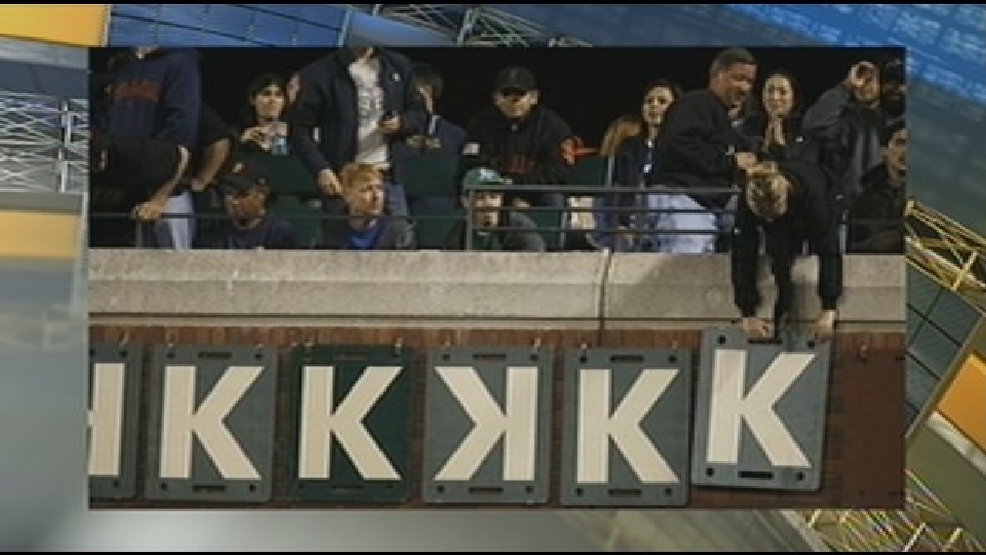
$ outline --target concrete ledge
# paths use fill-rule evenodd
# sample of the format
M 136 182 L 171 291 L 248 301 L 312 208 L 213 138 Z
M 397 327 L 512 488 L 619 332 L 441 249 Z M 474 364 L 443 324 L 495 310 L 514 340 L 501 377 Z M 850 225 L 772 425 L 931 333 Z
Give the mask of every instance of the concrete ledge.
M 89 307 L 93 316 L 175 315 L 252 318 L 276 315 L 328 318 L 472 319 L 599 320 L 601 283 L 608 255 L 604 253 L 537 254 L 533 253 L 400 252 L 298 251 L 186 251 L 90 250 Z
M 95 249 L 89 252 L 89 307 L 94 320 L 141 318 L 258 321 L 274 318 L 361 323 L 376 320 L 467 322 L 582 322 L 596 327 L 604 316 L 607 328 L 658 323 L 705 326 L 731 322 L 738 317 L 732 302 L 728 256 L 712 256 L 587 253 L 526 253 L 290 251 L 201 251 L 181 252 Z M 846 291 L 840 311 L 841 322 L 903 325 L 905 318 L 905 262 L 902 256 L 848 256 L 845 263 Z M 796 264 L 795 280 L 799 285 L 799 314 L 812 318 L 819 308 L 814 283 L 816 263 L 809 257 Z M 772 278 L 766 269 L 761 273 L 765 316 L 773 303 Z
M 733 302 L 728 255 L 621 254 L 613 257 L 606 284 L 603 314 L 608 327 L 630 321 L 697 320 L 706 325 L 731 322 L 739 317 Z M 845 293 L 840 306 L 840 322 L 904 324 L 906 316 L 905 260 L 903 256 L 872 256 L 852 255 L 844 258 Z M 820 307 L 816 291 L 817 262 L 812 256 L 797 261 L 793 274 L 796 287 L 796 318 L 802 320 L 813 319 Z M 761 269 L 760 289 L 764 300 L 760 314 L 770 317 L 775 296 L 772 276 L 765 263 Z

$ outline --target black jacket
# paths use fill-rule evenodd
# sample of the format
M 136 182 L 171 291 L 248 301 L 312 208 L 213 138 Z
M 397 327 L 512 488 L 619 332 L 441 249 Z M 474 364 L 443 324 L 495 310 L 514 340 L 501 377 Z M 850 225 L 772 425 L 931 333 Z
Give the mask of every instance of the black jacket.
M 328 167 L 338 174 L 344 165 L 353 161 L 357 153 L 359 124 L 357 90 L 348 68 L 355 58 L 350 48 L 342 48 L 308 65 L 298 72 L 301 85 L 297 98 L 288 114 L 290 140 L 293 151 L 313 175 Z M 380 61 L 380 83 L 384 93 L 384 110 L 396 112 L 402 118 L 400 131 L 390 137 L 392 141 L 399 141 L 409 135 L 423 133 L 427 114 L 423 102 L 413 85 L 410 60 L 402 54 L 379 48 L 377 55 Z M 319 142 L 314 141 L 312 132 L 318 128 Z
M 734 294 L 734 301 L 742 316 L 754 316 L 762 300 L 757 287 L 757 277 L 761 229 L 765 239 L 767 252 L 778 289 L 775 317 L 788 312 L 792 299 L 791 267 L 807 241 L 812 253 L 819 257 L 818 293 L 823 309 L 835 309 L 843 291 L 842 256 L 839 237 L 839 212 L 834 197 L 834 177 L 816 164 L 795 160 L 780 163 L 780 172 L 795 184 L 795 190 L 788 200 L 788 212 L 773 222 L 768 222 L 756 216 L 749 208 L 742 193 L 737 207 L 731 256 L 731 276 Z
M 537 104 L 525 119 L 518 121 L 509 119 L 495 106 L 489 106 L 472 118 L 466 128 L 466 141 L 459 173 L 460 178 L 470 169 L 480 166 L 488 167 L 509 178 L 517 185 L 563 185 L 569 183 L 569 173 L 574 162 L 574 150 L 573 133 L 569 125 L 556 113 Z M 540 202 L 544 195 L 540 193 L 513 192 L 504 196 L 504 205 L 510 204 L 514 197 L 523 199 L 533 206 L 543 206 L 550 203 Z
M 822 94 L 814 104 L 806 110 L 802 121 L 803 131 L 810 140 L 820 143 L 822 162 L 832 170 L 838 179 L 838 183 L 850 201 L 862 192 L 864 174 L 883 162 L 880 135 L 891 118 L 882 108 L 868 108 L 855 101 L 851 91 L 842 83 Z
M 742 147 L 739 133 L 734 128 L 725 104 L 706 88 L 689 92 L 670 105 L 664 117 L 657 140 L 655 166 L 650 183 L 678 187 L 711 188 L 733 188 L 737 175 L 737 168 L 732 154 Z M 725 207 L 730 197 L 730 192 L 689 194 L 695 201 L 708 208 Z
M 863 191 L 856 199 L 850 211 L 849 224 L 849 251 L 876 254 L 904 254 L 904 229 L 903 222 L 906 199 L 904 187 L 895 187 L 891 185 L 887 168 L 885 163 L 870 170 L 862 177 Z

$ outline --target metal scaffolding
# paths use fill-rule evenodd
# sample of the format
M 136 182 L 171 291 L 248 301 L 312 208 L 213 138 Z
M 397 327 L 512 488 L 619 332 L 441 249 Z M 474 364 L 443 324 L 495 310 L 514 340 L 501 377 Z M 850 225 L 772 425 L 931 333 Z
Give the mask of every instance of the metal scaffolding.
M 0 91 L 0 189 L 85 194 L 88 190 L 88 141 L 89 129 L 88 100 L 64 99 L 41 95 Z
M 986 317 L 986 240 L 949 217 L 911 198 L 906 205 L 905 220 L 907 259 L 910 265 L 924 274 L 943 288 L 955 293 Z
M 537 46 L 556 47 L 585 47 L 591 45 L 585 41 L 559 34 L 503 11 L 477 4 L 458 5 L 454 4 L 434 5 L 424 4 L 402 5 L 367 4 L 350 4 L 350 8 L 382 18 L 399 22 L 445 35 L 460 46 L 504 46 L 527 47 Z
M 906 472 L 905 509 L 898 511 L 868 510 L 820 510 L 803 512 L 803 516 L 811 527 L 819 532 L 831 549 L 836 551 L 869 552 L 986 552 L 986 546 L 966 531 L 929 487 L 911 472 Z
M 41 95 L 0 91 L 0 191 L 19 191 L 79 195 L 81 202 L 80 216 L 85 214 L 88 191 L 88 149 L 89 123 L 88 100 L 67 99 Z M 79 217 L 78 256 L 73 268 L 71 301 L 67 305 L 55 304 L 40 306 L 36 303 L 5 303 L 0 309 L 0 343 L 9 347 L 57 350 L 76 347 L 86 340 L 83 323 L 86 317 L 85 296 L 87 281 L 85 265 L 86 239 L 86 217 Z

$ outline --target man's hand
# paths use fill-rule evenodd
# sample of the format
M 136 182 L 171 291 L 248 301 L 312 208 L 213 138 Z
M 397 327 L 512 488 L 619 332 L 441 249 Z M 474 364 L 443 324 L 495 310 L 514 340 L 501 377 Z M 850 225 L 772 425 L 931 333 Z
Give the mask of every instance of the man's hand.
M 131 215 L 135 219 L 142 222 L 149 222 L 156 221 L 160 218 L 164 211 L 165 201 L 152 199 L 137 205 L 133 210 Z
M 850 70 L 845 82 L 848 87 L 854 91 L 861 89 L 871 80 L 877 77 L 878 71 L 875 65 L 867 61 L 863 61 L 854 65 Z
M 830 340 L 834 337 L 834 330 L 837 317 L 837 310 L 823 310 L 814 323 L 812 327 L 812 333 L 816 342 L 826 342 Z
M 772 337 L 772 329 L 769 323 L 757 317 L 744 317 L 741 321 L 741 327 L 749 340 L 753 340 L 766 339 Z
M 737 152 L 734 156 L 738 168 L 744 170 L 748 170 L 754 166 L 757 162 L 757 157 L 755 154 L 748 152 Z
M 266 146 L 267 140 L 267 134 L 264 128 L 257 126 L 244 130 L 240 138 L 240 142 L 252 142 L 263 148 Z
M 382 120 L 378 124 L 378 128 L 383 135 L 391 135 L 397 133 L 400 129 L 401 122 L 398 114 Z
M 327 196 L 340 196 L 342 192 L 342 187 L 336 174 L 330 169 L 326 168 L 318 173 L 317 180 L 317 185 L 322 193 Z

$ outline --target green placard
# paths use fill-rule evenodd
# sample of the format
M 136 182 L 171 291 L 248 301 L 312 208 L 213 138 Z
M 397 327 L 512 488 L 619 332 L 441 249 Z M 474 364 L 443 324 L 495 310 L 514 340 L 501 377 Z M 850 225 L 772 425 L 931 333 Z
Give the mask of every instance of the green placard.
M 137 492 L 137 467 L 139 422 L 141 409 L 140 400 L 141 375 L 143 370 L 143 351 L 141 345 L 92 344 L 89 351 L 89 386 L 88 471 L 90 500 L 121 500 L 133 498 Z
M 334 504 L 385 503 L 402 503 L 411 496 L 410 451 L 413 430 L 411 356 L 409 350 L 390 346 L 298 346 L 291 352 L 288 370 L 290 382 L 286 429 L 286 478 L 282 481 L 288 485 L 287 497 L 291 500 Z

